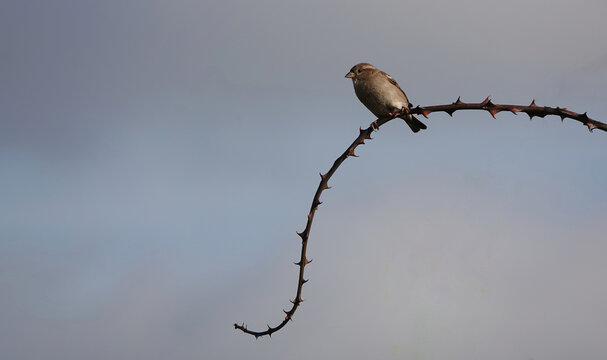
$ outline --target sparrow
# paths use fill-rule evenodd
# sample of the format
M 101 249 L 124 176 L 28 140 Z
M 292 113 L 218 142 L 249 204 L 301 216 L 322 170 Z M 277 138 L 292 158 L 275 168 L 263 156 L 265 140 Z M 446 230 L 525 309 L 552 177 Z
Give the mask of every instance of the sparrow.
M 352 79 L 355 92 L 358 98 L 375 116 L 379 118 L 391 116 L 396 113 L 410 108 L 410 104 L 406 95 L 395 80 L 391 76 L 368 63 L 359 63 L 351 68 L 351 69 L 344 77 Z M 421 129 L 427 129 L 426 125 L 412 115 L 404 115 L 398 117 L 404 120 L 415 134 Z

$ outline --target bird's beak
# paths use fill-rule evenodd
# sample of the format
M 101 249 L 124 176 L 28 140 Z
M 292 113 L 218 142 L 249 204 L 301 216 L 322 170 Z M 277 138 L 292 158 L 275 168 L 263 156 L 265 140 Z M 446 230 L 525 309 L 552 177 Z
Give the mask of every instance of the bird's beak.
M 354 78 L 355 74 L 352 72 L 348 72 L 345 76 L 345 78 Z

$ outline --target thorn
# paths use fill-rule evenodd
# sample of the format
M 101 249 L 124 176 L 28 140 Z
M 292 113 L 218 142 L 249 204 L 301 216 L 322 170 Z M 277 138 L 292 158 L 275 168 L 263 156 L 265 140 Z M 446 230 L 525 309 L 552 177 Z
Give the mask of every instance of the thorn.
M 322 180 L 324 181 L 327 176 L 327 174 L 325 174 L 319 173 Z
M 424 109 L 423 109 L 421 113 L 425 118 L 428 118 L 428 116 L 430 113 L 430 112 Z
M 490 98 L 488 97 L 486 97 L 485 100 L 484 99 L 482 103 L 481 101 L 481 106 L 485 106 L 486 105 L 490 102 Z
M 517 115 L 520 110 L 521 109 L 516 108 L 512 108 L 508 110 L 510 110 L 510 112 L 511 112 L 516 115 Z
M 297 261 L 299 262 L 295 262 L 293 263 L 297 266 L 301 266 L 301 261 Z
M 257 338 L 261 335 L 258 334 L 255 334 L 254 333 L 255 339 L 259 339 Z
M 487 110 L 495 120 L 496 117 L 495 116 L 499 111 L 500 110 L 493 109 L 489 109 Z
M 323 190 L 331 189 L 331 187 L 325 184 L 322 184 L 324 185 L 320 188 Z
M 590 132 L 594 132 L 593 131 L 597 126 L 592 123 L 588 122 L 587 124 L 586 122 L 586 125 L 588 128 Z
M 454 112 L 455 112 L 455 109 L 450 109 L 452 110 L 445 110 L 446 113 L 452 117 Z
M 306 259 L 306 265 L 312 262 L 313 259 L 308 259 L 310 260 Z
M 582 120 L 587 121 L 589 120 L 589 118 L 587 114 L 587 112 L 583 113 L 581 116 Z
M 366 129 L 364 129 L 361 127 L 359 127 L 359 136 L 363 134 L 364 133 L 366 133 Z M 362 140 L 362 143 L 364 143 L 364 140 L 369 138 L 369 136 L 367 132 Z M 373 127 L 372 125 L 371 127 Z
M 535 102 L 535 100 L 534 98 L 529 106 L 532 107 L 536 107 L 537 106 Z
M 306 279 L 301 279 L 301 281 L 302 285 L 308 282 L 310 280 Z
M 486 98 L 490 100 L 488 102 L 487 100 L 486 106 L 489 107 L 493 107 L 496 105 L 488 98 Z
M 532 119 L 535 115 L 531 114 L 533 113 L 527 112 L 527 114 L 529 117 L 531 121 Z
M 302 239 L 303 241 L 305 238 L 305 230 L 301 232 L 296 232 L 298 236 L 300 236 Z
M 460 98 L 460 97 L 459 95 L 455 103 L 455 104 L 460 105 L 458 104 L 462 104 L 462 102 Z
M 358 157 L 357 153 L 356 155 L 353 148 L 352 150 L 351 148 L 350 152 L 349 150 L 347 156 L 349 156 Z
M 560 115 L 561 121 L 562 122 L 564 122 L 564 119 L 567 117 L 564 115 Z

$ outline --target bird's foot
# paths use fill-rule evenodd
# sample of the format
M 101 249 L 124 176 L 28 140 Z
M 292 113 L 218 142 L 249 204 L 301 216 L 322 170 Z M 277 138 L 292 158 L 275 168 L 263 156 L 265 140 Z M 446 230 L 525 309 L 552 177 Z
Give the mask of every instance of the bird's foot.
M 370 126 L 371 127 L 373 131 L 379 131 L 379 127 L 377 121 L 378 120 L 376 120 L 372 122 Z

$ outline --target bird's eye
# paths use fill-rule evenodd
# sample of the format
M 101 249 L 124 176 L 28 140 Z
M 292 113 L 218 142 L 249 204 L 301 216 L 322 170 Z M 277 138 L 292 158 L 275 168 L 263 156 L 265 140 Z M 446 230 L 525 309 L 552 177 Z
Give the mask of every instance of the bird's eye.
M 357 69 L 356 73 L 357 71 L 357 74 L 360 74 L 362 70 L 363 69 L 358 68 L 360 69 Z

